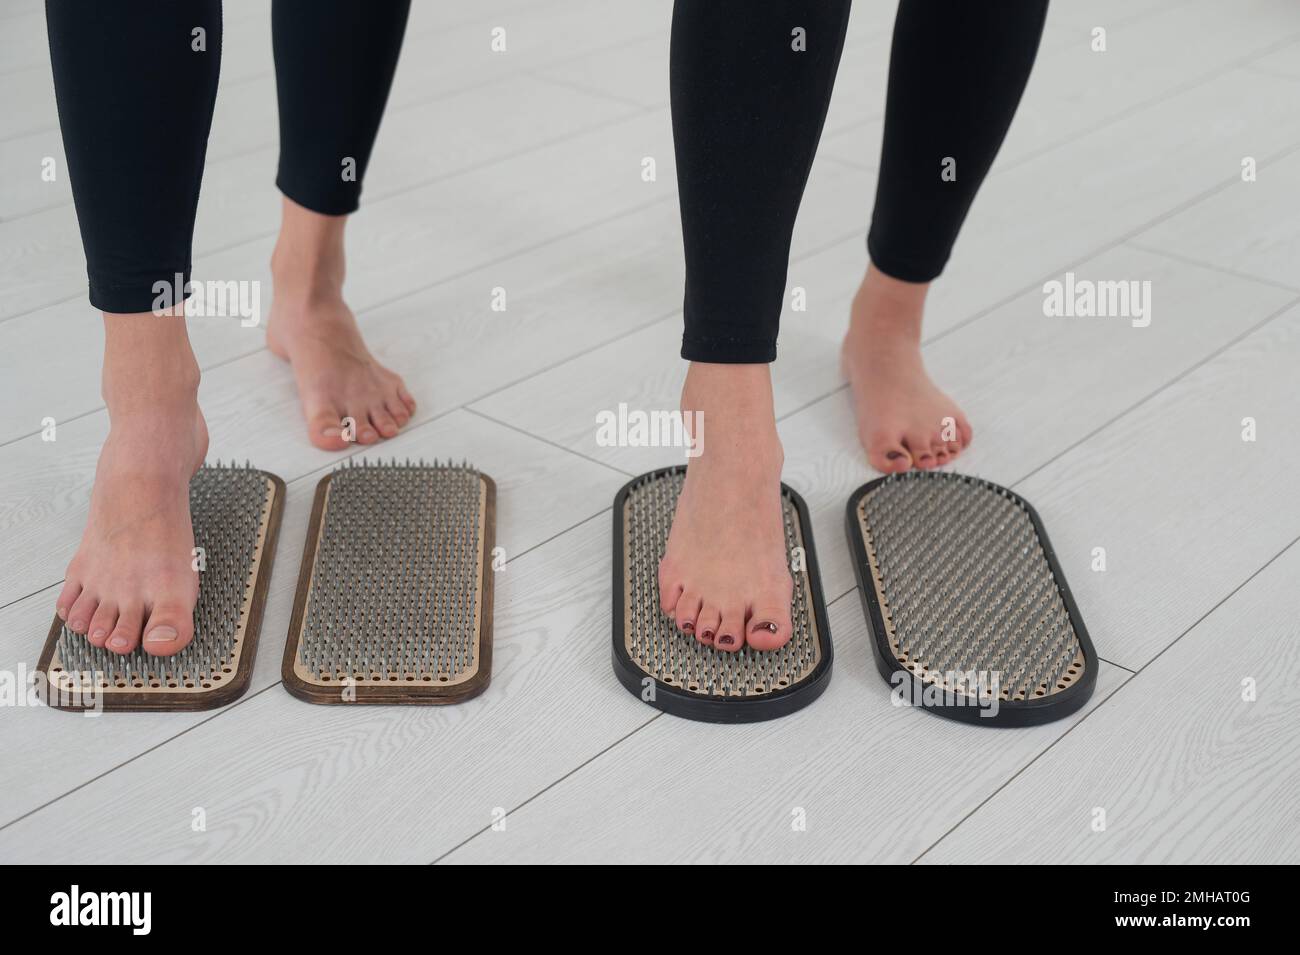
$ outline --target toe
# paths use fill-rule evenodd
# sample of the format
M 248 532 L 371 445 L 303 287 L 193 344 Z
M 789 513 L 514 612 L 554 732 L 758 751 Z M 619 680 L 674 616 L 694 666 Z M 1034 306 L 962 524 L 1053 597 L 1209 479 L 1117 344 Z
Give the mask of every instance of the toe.
M 660 608 L 665 615 L 673 615 L 677 604 L 684 590 L 683 586 L 675 577 L 665 563 L 661 562 L 659 576 Z
M 68 613 L 67 626 L 72 631 L 81 634 L 86 634 L 90 625 L 91 620 L 98 606 L 99 600 L 87 590 L 83 589 Z
M 362 413 L 355 421 L 355 439 L 358 444 L 369 445 L 376 443 L 380 438 L 380 434 L 371 421 L 368 413 Z
M 385 400 L 385 408 L 396 423 L 399 428 L 403 426 L 410 420 L 411 414 L 404 402 L 394 394 Z
M 696 620 L 695 635 L 700 642 L 709 645 L 713 645 L 720 623 L 720 613 L 716 606 L 705 603 L 701 608 Z
M 324 450 L 345 450 L 348 446 L 348 442 L 344 434 L 342 416 L 337 408 L 326 402 L 315 402 L 304 400 L 304 406 L 308 421 L 309 438 L 312 444 Z
M 398 397 L 407 408 L 410 414 L 414 415 L 416 411 L 416 402 L 414 398 L 403 384 L 399 381 L 397 392 Z
M 677 628 L 683 633 L 690 634 L 694 632 L 696 623 L 702 604 L 702 600 L 699 594 L 685 591 L 677 602 L 674 615 Z
M 764 592 L 754 603 L 747 622 L 746 640 L 754 649 L 762 651 L 775 650 L 785 645 L 791 638 L 792 630 L 790 602 L 793 590 L 793 581 L 788 578 Z
M 379 435 L 386 439 L 394 437 L 398 433 L 399 427 L 397 423 L 383 405 L 379 405 L 370 409 L 369 418 L 371 425 Z
M 97 647 L 104 647 L 110 635 L 116 626 L 118 617 L 118 608 L 114 602 L 106 600 L 101 603 L 91 619 L 87 633 L 87 637 L 90 643 Z
M 722 611 L 721 618 L 715 642 L 715 646 L 719 649 L 731 652 L 739 651 L 743 646 L 745 638 L 744 629 L 744 608 L 737 605 L 726 606 Z
M 923 470 L 932 469 L 936 464 L 934 455 L 930 449 L 930 441 L 927 435 L 921 434 L 908 434 L 904 440 L 904 446 L 908 451 L 914 466 Z
M 875 470 L 885 474 L 901 472 L 910 469 L 912 465 L 912 459 L 907 450 L 899 443 L 876 452 L 869 453 L 868 457 L 869 463 Z
M 193 639 L 193 611 L 178 602 L 163 602 L 154 606 L 144 629 L 143 647 L 146 652 L 155 656 L 169 656 L 179 652 Z
M 120 653 L 129 653 L 139 645 L 143 618 L 143 610 L 139 604 L 133 604 L 122 608 L 118 614 L 115 627 L 110 633 L 106 644 L 109 650 Z
M 66 623 L 71 609 L 80 595 L 82 590 L 81 582 L 70 577 L 66 581 L 56 601 L 56 612 L 60 619 Z
M 958 431 L 962 448 L 969 446 L 973 438 L 973 429 L 967 420 L 964 415 L 958 414 L 957 421 Z

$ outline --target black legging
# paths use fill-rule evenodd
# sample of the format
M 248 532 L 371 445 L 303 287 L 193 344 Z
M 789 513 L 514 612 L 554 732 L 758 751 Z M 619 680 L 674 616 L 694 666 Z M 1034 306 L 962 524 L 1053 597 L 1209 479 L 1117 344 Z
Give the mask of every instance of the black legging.
M 848 22 L 850 0 L 677 0 L 673 16 L 670 72 L 673 124 L 686 263 L 682 358 L 723 364 L 771 362 L 775 357 L 793 225 L 824 122 Z M 942 271 L 967 211 L 1004 138 L 1034 63 L 1048 0 L 901 0 L 894 28 L 881 163 L 868 247 L 872 263 L 883 273 L 908 282 L 929 282 Z M 796 51 L 801 27 L 806 50 Z
M 136 313 L 175 303 L 166 291 L 160 296 L 154 283 L 189 282 L 193 225 L 216 93 L 221 54 L 221 0 L 133 0 L 127 4 L 93 0 L 45 0 L 57 103 L 73 194 L 86 256 L 91 305 L 109 313 Z M 280 126 L 280 153 L 277 185 L 286 197 L 309 209 L 327 215 L 344 215 L 357 209 L 363 178 L 395 70 L 409 10 L 409 0 L 273 0 L 272 25 Z

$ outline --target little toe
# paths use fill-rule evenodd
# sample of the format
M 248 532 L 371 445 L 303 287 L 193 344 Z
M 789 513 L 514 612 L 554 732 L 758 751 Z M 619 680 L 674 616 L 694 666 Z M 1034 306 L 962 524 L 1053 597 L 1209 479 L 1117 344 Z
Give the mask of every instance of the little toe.
M 683 585 L 672 576 L 661 563 L 659 587 L 661 611 L 666 615 L 672 616 L 684 590 Z
M 56 612 L 60 619 L 66 623 L 71 609 L 81 594 L 82 588 L 80 581 L 69 577 L 66 581 L 56 601 Z
M 736 605 L 723 608 L 714 645 L 719 649 L 730 652 L 737 652 L 743 647 L 745 639 L 744 626 L 744 609 Z
M 110 633 L 106 643 L 107 648 L 118 653 L 129 653 L 139 645 L 143 619 L 143 608 L 138 604 L 123 606 L 118 615 L 116 625 Z
M 685 591 L 677 603 L 674 616 L 677 629 L 683 633 L 690 634 L 694 632 L 696 623 L 702 604 L 702 599 L 699 594 Z
M 118 617 L 118 607 L 113 601 L 102 601 L 90 621 L 87 633 L 87 638 L 91 644 L 97 647 L 104 647 L 110 635 L 116 626 Z
M 407 408 L 410 414 L 414 415 L 416 411 L 416 401 L 404 385 L 399 382 L 397 390 L 397 394 L 399 398 Z
M 93 616 L 98 606 L 99 600 L 84 588 L 68 612 L 67 626 L 72 631 L 81 634 L 86 634 Z
M 193 608 L 188 609 L 181 603 L 173 600 L 158 603 L 152 608 L 144 630 L 143 649 L 152 656 L 170 656 L 180 652 L 193 639 Z

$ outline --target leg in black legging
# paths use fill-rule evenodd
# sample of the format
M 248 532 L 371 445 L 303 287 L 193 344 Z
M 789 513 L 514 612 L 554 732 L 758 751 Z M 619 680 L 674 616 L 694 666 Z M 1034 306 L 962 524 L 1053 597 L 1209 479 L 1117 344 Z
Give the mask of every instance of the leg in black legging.
M 901 0 L 895 22 L 883 143 L 876 200 L 868 242 L 872 262 L 887 275 L 911 283 L 929 282 L 941 274 L 968 211 L 1006 135 L 1034 63 L 1047 9 L 1047 0 L 1005 0 L 995 3 L 972 3 L 959 0 Z
M 47 0 L 47 15 L 56 93 L 74 199 L 85 248 L 91 303 L 104 312 L 103 391 L 112 427 L 100 455 L 85 533 L 55 606 L 68 625 L 98 645 L 123 654 L 141 646 L 152 655 L 173 655 L 191 641 L 198 588 L 187 484 L 208 450 L 206 425 L 197 403 L 199 368 L 188 341 L 181 302 L 189 280 L 194 220 L 217 84 L 222 39 L 220 0 L 146 0 L 117 4 L 72 0 Z M 363 443 L 395 433 L 414 408 L 399 378 L 371 357 L 342 298 L 342 214 L 354 209 L 392 76 L 406 16 L 405 4 L 365 4 L 358 0 L 320 0 L 310 4 L 276 3 L 276 49 L 285 124 L 280 183 L 285 192 L 285 223 L 276 252 L 276 327 L 267 331 L 273 348 L 293 361 L 305 404 L 330 418 L 313 417 L 317 444 L 342 447 L 344 430 Z M 343 159 L 354 163 L 355 176 L 344 176 Z
M 923 308 L 929 283 L 943 271 L 963 222 L 1012 121 L 1034 61 L 1047 8 L 1046 0 L 1011 0 L 987 4 L 964 3 L 959 0 L 901 0 L 895 24 L 877 197 L 868 242 L 871 265 L 854 299 L 842 364 L 852 387 L 860 437 L 871 464 L 883 472 L 943 466 L 960 454 L 972 439 L 971 425 L 957 404 L 934 384 L 925 370 L 920 349 Z
M 848 0 L 820 0 L 815 4 L 790 0 L 679 0 L 674 9 L 670 70 L 673 126 L 686 263 L 682 357 L 688 360 L 729 363 L 769 362 L 774 359 L 793 225 L 823 125 L 844 40 L 850 6 Z
M 779 0 L 677 0 L 673 22 L 672 103 L 686 261 L 683 356 L 691 361 L 682 397 L 683 410 L 704 417 L 703 451 L 691 461 L 660 571 L 661 603 L 682 630 L 721 649 L 778 647 L 789 638 L 789 576 L 782 571 L 779 483 L 783 457 L 775 429 L 768 365 L 775 356 L 792 230 L 826 113 L 846 26 L 848 2 L 798 3 Z M 920 315 L 927 282 L 941 271 L 968 208 L 1001 143 L 1032 65 L 1045 9 L 1044 0 L 1010 0 L 996 4 L 940 0 L 901 0 L 892 54 L 884 150 L 870 252 L 878 259 L 855 298 L 842 362 L 855 396 L 860 436 L 872 465 L 884 472 L 941 465 L 964 448 L 972 433 L 960 410 L 930 382 L 920 358 Z M 956 179 L 943 178 L 946 156 L 956 163 Z M 801 37 L 807 48 L 800 53 L 790 43 Z
M 273 0 L 273 28 L 281 139 L 277 184 L 282 193 L 282 225 L 272 258 L 274 295 L 267 335 L 269 349 L 292 364 L 311 442 L 326 450 L 342 450 L 354 441 L 366 445 L 395 435 L 415 411 L 415 403 L 400 377 L 379 363 L 369 352 L 344 297 L 344 230 L 348 215 L 357 209 L 363 179 L 395 72 L 409 10 L 409 2 L 374 2 L 367 0 Z
M 273 40 L 280 128 L 280 156 L 276 184 L 283 194 L 301 206 L 326 215 L 343 216 L 358 209 L 361 186 L 396 69 L 410 7 L 409 0 L 370 2 L 363 0 L 274 0 L 272 7 Z
M 146 0 L 125 4 L 47 0 L 47 23 L 57 102 L 70 180 L 86 256 L 91 305 L 108 313 L 143 313 L 154 308 L 157 282 L 173 283 L 177 272 L 189 281 L 192 232 L 221 60 L 222 29 L 220 0 L 180 3 L 175 0 Z

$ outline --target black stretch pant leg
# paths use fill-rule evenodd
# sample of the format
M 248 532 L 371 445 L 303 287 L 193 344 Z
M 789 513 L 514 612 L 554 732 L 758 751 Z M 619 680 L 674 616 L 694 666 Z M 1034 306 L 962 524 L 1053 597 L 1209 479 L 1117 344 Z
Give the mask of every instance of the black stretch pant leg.
M 831 94 L 848 15 L 848 1 L 808 4 L 781 0 L 678 0 L 674 13 L 671 77 L 673 116 L 686 262 L 684 359 L 712 362 L 762 362 L 774 359 L 792 230 Z M 880 177 L 869 242 L 873 263 L 885 273 L 909 281 L 928 281 L 941 273 L 966 213 L 1003 140 L 1035 59 L 1047 0 L 1000 0 L 996 4 L 963 0 L 902 0 L 895 26 Z M 807 52 L 792 51 L 791 30 L 806 29 Z M 956 180 L 942 178 L 944 158 L 955 159 Z
M 964 0 L 901 0 L 894 29 L 880 171 L 868 247 L 873 264 L 887 275 L 909 282 L 928 282 L 942 273 L 964 219 L 1006 135 L 1034 63 L 1047 10 L 1047 0 L 999 0 L 993 3 Z M 943 176 L 946 160 L 955 179 Z
M 280 130 L 280 156 L 276 185 L 286 197 L 307 208 L 326 215 L 345 215 L 358 209 L 361 185 L 392 83 L 409 13 L 409 0 L 274 0 L 272 8 L 273 38 Z
M 128 4 L 82 0 L 46 0 L 46 16 L 56 96 L 69 176 L 86 258 L 91 305 L 109 313 L 136 313 L 173 305 L 175 275 L 182 275 L 181 289 L 190 277 L 192 232 L 220 66 L 222 25 L 220 0 L 134 0 Z M 194 31 L 202 29 L 202 45 Z
M 774 360 L 793 226 L 824 121 L 847 26 L 850 0 L 677 0 L 673 13 L 670 76 L 673 127 L 686 268 L 682 358 L 703 362 L 754 363 Z M 805 51 L 794 50 L 796 28 L 804 29 Z

